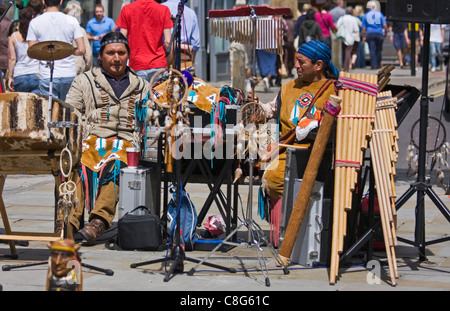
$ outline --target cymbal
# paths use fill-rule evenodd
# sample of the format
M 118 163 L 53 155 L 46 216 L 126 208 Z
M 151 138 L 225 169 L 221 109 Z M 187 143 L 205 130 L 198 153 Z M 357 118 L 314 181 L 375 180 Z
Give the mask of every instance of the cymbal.
M 45 42 L 40 42 L 33 45 L 28 49 L 28 57 L 44 61 L 52 61 L 62 59 L 67 57 L 73 54 L 75 50 L 73 46 L 65 42 L 57 41 L 43 41 Z

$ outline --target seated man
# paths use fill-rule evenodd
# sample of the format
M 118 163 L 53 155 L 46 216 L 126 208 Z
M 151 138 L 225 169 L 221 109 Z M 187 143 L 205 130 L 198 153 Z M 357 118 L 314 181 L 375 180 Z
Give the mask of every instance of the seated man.
M 276 99 L 272 102 L 262 105 L 266 111 L 268 117 L 275 117 L 278 121 L 280 137 L 284 136 L 295 129 L 296 133 L 296 139 L 292 143 L 306 146 L 310 145 L 312 141 L 307 139 L 304 131 L 309 128 L 308 122 L 318 118 L 325 104 L 329 99 L 330 95 L 336 95 L 333 81 L 338 78 L 339 73 L 335 66 L 331 63 L 331 51 L 327 45 L 320 41 L 310 41 L 301 45 L 296 54 L 295 67 L 297 70 L 298 78 L 287 82 L 282 87 Z M 266 169 L 263 176 L 263 183 L 270 198 L 270 203 L 272 212 L 281 212 L 281 199 L 283 194 L 286 158 L 285 150 L 279 153 L 270 163 Z
M 138 77 L 127 65 L 130 52 L 127 39 L 119 32 L 111 32 L 103 37 L 99 53 L 100 67 L 94 67 L 89 71 L 76 77 L 68 93 L 66 102 L 83 114 L 83 151 L 81 159 L 80 179 L 73 181 L 78 182 L 76 194 L 80 204 L 75 204 L 69 217 L 68 232 L 68 237 L 73 239 L 73 233 L 79 229 L 84 206 L 89 206 L 89 223 L 79 232 L 90 245 L 110 226 L 116 212 L 116 207 L 119 197 L 119 185 L 120 169 L 127 166 L 126 147 L 140 146 L 141 138 L 136 129 L 137 122 L 135 115 L 136 102 L 143 100 L 149 92 L 149 86 L 148 82 Z

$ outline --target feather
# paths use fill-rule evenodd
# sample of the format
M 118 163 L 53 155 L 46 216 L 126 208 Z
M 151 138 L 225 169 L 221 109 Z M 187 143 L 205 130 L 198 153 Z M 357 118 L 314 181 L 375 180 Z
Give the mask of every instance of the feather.
M 235 174 L 235 178 L 233 182 L 234 183 L 236 183 L 243 174 L 243 172 L 240 166 L 236 169 L 234 176 Z

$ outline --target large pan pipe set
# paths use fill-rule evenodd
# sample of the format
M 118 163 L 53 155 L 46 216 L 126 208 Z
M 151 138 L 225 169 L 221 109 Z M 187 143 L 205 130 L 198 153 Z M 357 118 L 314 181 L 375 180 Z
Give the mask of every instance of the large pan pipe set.
M 373 170 L 377 192 L 377 196 L 387 257 L 392 286 L 396 284 L 396 278 L 398 278 L 398 273 L 394 248 L 397 244 L 395 221 L 396 212 L 395 203 L 396 194 L 394 182 L 395 170 L 395 164 L 397 159 L 398 149 L 397 139 L 398 141 L 397 123 L 395 114 L 396 104 L 396 98 L 393 98 L 390 91 L 379 93 L 376 105 L 375 118 L 374 126 L 370 143 L 370 147 Z
M 374 121 L 378 88 L 377 83 L 377 76 L 374 75 L 341 73 L 339 80 L 340 88 L 338 96 L 342 98 L 341 111 L 337 119 L 336 132 L 335 174 L 334 204 L 331 254 L 330 263 L 330 284 L 334 284 L 339 271 L 339 254 L 343 253 L 344 242 L 344 238 L 346 234 L 347 220 L 346 213 L 352 209 L 352 195 L 355 190 L 359 171 L 363 163 L 364 150 L 368 148 L 368 143 Z
M 281 16 L 290 14 L 290 8 L 273 8 L 262 6 L 249 6 L 226 10 L 213 10 L 209 11 L 209 16 L 211 28 L 211 33 L 215 36 L 231 42 L 236 42 L 251 46 L 255 48 L 274 53 L 280 53 L 282 48 L 282 20 Z

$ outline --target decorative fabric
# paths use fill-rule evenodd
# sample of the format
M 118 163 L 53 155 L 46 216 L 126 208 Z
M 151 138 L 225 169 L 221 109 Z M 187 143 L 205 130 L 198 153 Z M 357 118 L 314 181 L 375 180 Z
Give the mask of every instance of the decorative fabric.
M 126 149 L 134 146 L 131 142 L 114 138 L 106 139 L 91 135 L 82 142 L 83 151 L 81 159 L 82 166 L 80 173 L 85 191 L 85 206 L 91 212 L 94 208 L 96 199 L 100 192 L 102 186 L 112 181 L 117 185 L 119 181 L 120 171 L 122 163 L 127 164 L 127 156 Z
M 326 112 L 335 117 L 339 117 L 338 116 L 341 110 L 341 107 L 336 107 L 333 105 L 328 101 L 324 107 L 323 111 Z
M 83 148 L 81 160 L 82 165 L 83 165 L 95 172 L 99 172 L 105 165 L 107 163 L 111 161 L 119 160 L 127 164 L 127 156 L 126 149 L 129 148 L 134 147 L 133 144 L 127 141 L 115 138 L 107 138 L 109 139 L 100 138 L 94 135 L 90 135 L 90 136 L 83 140 L 82 145 Z
M 214 104 L 218 101 L 220 94 L 220 90 L 208 84 L 202 80 L 195 77 L 192 84 L 188 90 L 188 96 L 187 100 L 203 111 L 210 113 Z M 153 89 L 153 90 L 160 103 L 166 103 L 167 99 L 165 94 L 168 84 L 168 80 L 156 86 Z
M 359 91 L 372 96 L 377 96 L 378 92 L 378 85 L 349 78 L 344 77 L 340 77 L 337 83 L 341 83 L 339 87 L 345 90 L 354 90 Z
M 128 42 L 129 41 L 125 39 L 115 38 L 113 39 L 106 40 L 103 42 L 101 42 L 101 47 L 105 46 L 109 44 L 120 43 L 124 44 L 128 47 L 129 46 Z

